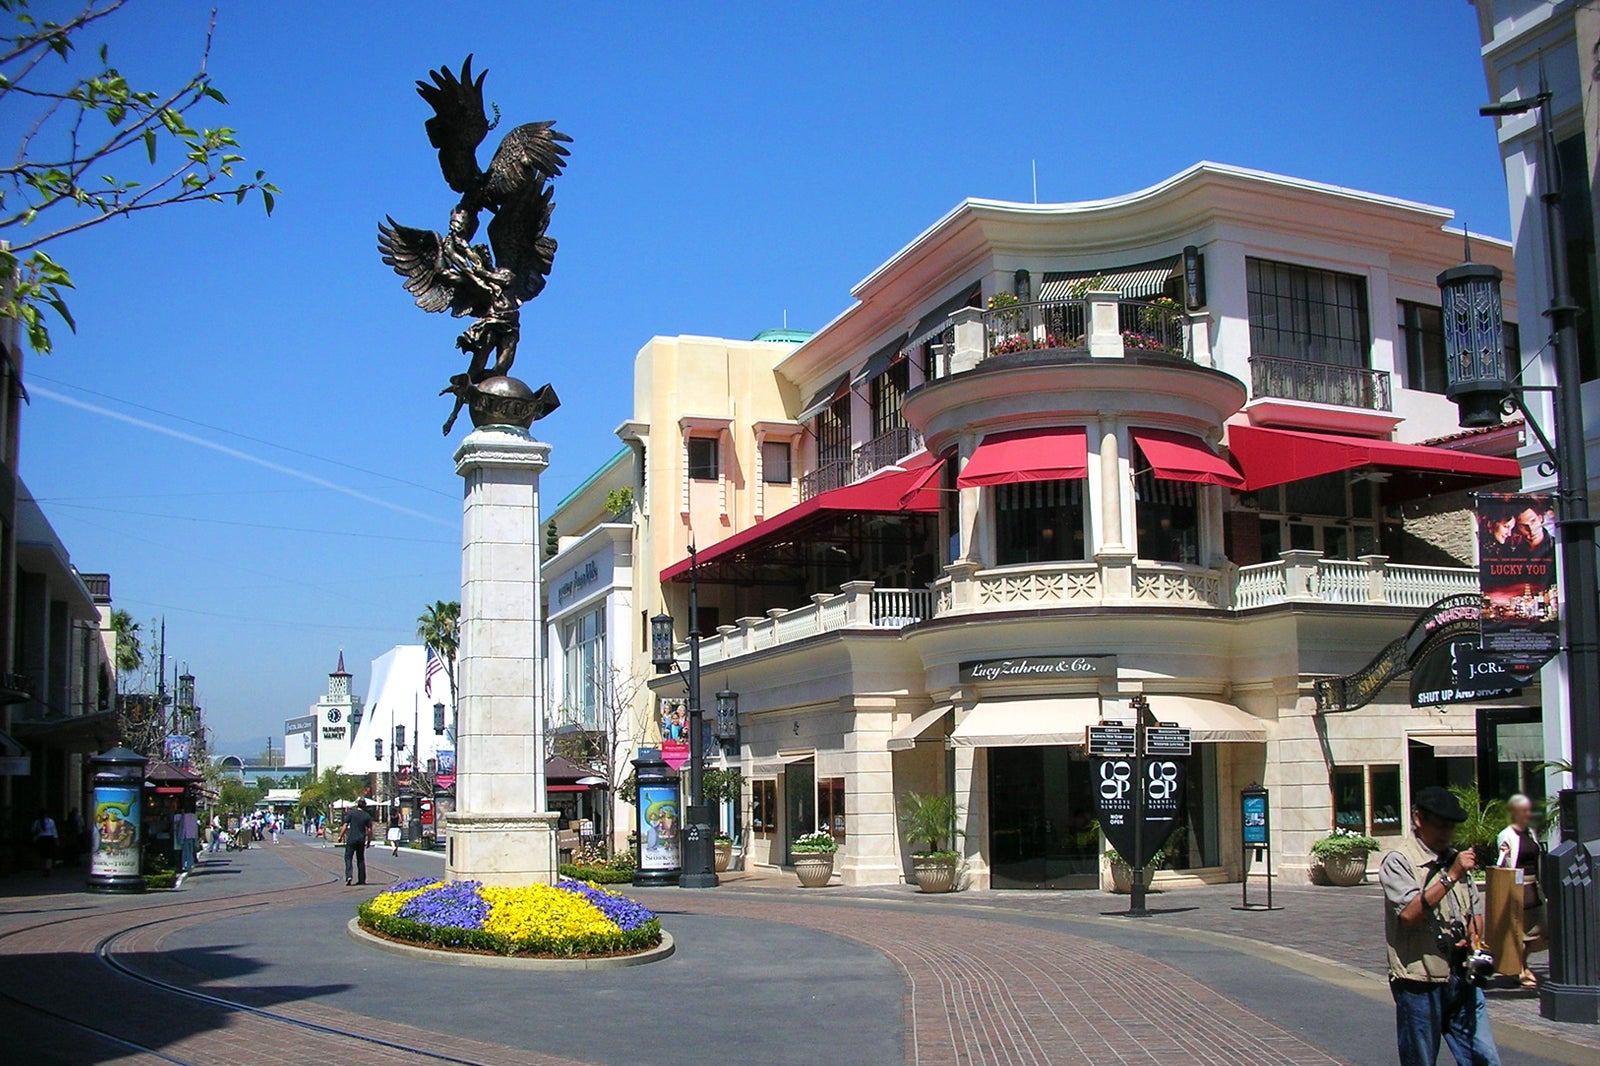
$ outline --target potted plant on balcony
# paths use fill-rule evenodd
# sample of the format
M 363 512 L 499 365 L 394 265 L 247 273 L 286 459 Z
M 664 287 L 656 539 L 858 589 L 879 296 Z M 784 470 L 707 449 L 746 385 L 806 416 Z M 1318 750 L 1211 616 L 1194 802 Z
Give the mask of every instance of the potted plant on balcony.
M 927 850 L 912 853 L 913 874 L 919 889 L 926 893 L 951 892 L 957 887 L 960 867 L 960 855 L 952 846 L 956 838 L 964 834 L 957 826 L 960 811 L 953 796 L 943 793 L 928 793 L 906 792 L 900 799 L 900 823 L 907 843 L 913 847 L 926 841 Z
M 1112 876 L 1112 892 L 1119 894 L 1131 894 L 1133 879 L 1133 870 L 1116 849 L 1112 848 L 1107 852 Z M 1152 884 L 1155 873 L 1166 863 L 1166 856 L 1163 849 L 1158 849 L 1145 868 L 1143 874 L 1144 887 L 1148 889 Z
M 799 836 L 792 844 L 791 849 L 795 871 L 802 887 L 813 888 L 826 886 L 832 875 L 837 843 L 831 833 L 823 829 Z
M 1336 827 L 1329 835 L 1314 842 L 1310 851 L 1320 862 L 1323 875 L 1329 884 L 1346 887 L 1362 884 L 1365 879 L 1370 852 L 1379 849 L 1378 840 L 1353 830 Z

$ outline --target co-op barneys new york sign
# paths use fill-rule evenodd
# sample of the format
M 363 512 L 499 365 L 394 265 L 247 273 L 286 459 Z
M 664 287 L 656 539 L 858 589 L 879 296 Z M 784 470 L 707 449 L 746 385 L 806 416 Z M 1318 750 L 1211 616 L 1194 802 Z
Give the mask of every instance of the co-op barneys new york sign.
M 1116 677 L 1116 657 L 1112 655 L 1094 656 L 1040 656 L 966 662 L 961 664 L 960 675 L 963 682 L 1023 681 Z

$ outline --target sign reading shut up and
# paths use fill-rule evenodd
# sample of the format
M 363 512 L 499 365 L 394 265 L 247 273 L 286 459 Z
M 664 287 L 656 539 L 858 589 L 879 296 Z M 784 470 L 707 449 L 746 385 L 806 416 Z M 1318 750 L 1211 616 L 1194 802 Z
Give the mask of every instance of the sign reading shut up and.
M 963 683 L 1009 681 L 1059 680 L 1115 677 L 1117 672 L 1115 655 L 1091 656 L 1042 656 L 966 662 L 960 665 L 960 678 Z

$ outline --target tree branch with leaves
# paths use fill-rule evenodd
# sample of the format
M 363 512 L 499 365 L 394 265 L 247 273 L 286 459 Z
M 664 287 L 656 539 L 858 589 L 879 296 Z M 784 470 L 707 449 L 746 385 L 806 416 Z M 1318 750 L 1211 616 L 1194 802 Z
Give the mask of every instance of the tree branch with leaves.
M 69 271 L 45 249 L 55 241 L 114 219 L 185 203 L 243 201 L 258 195 L 270 216 L 277 191 L 261 171 L 245 172 L 234 128 L 197 126 L 190 118 L 201 108 L 228 105 L 207 71 L 217 14 L 212 10 L 196 72 L 179 86 L 160 89 L 134 88 L 111 62 L 107 46 L 100 43 L 86 62 L 78 48 L 86 31 L 121 9 L 128 0 L 89 0 L 76 16 L 61 22 L 37 19 L 28 0 L 0 0 L 0 12 L 11 17 L 10 33 L 0 33 L 0 127 L 22 131 L 14 160 L 0 167 L 0 276 L 11 279 L 0 299 L 0 316 L 19 321 L 33 350 L 47 354 L 52 347 L 46 311 L 76 330 L 63 292 L 74 287 Z

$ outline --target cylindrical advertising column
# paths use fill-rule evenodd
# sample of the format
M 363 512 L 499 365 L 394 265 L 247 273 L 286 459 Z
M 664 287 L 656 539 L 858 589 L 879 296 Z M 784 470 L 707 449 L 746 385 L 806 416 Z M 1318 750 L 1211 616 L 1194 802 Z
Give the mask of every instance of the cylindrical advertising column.
M 118 747 L 88 760 L 94 771 L 92 817 L 90 823 L 91 845 L 90 871 L 87 880 L 87 890 L 98 892 L 143 892 L 145 887 L 141 869 L 141 855 L 144 841 L 141 810 L 146 758 L 127 748 Z
M 658 749 L 644 748 L 633 762 L 637 784 L 636 865 L 633 884 L 640 887 L 678 884 L 681 869 L 680 832 L 682 807 L 678 775 L 662 760 Z

